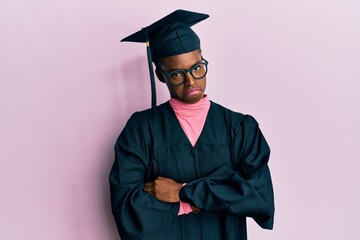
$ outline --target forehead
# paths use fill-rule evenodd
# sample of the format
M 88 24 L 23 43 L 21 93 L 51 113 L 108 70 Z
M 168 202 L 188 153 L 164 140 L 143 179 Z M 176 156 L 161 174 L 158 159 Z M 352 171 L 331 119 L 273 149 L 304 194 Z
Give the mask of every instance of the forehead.
M 202 59 L 201 56 L 200 50 L 196 50 L 194 51 L 169 57 L 164 58 L 163 60 L 162 67 L 164 71 L 175 69 L 187 69 L 191 67 Z

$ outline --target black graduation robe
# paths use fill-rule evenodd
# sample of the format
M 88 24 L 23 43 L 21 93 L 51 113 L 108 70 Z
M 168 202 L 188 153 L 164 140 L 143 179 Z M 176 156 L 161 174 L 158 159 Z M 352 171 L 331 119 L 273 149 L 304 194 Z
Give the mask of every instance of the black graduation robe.
M 269 229 L 273 228 L 274 204 L 272 184 L 268 164 L 270 149 L 260 130 L 256 121 L 253 117 L 232 111 L 212 102 L 201 134 L 195 146 L 193 147 L 184 132 L 170 104 L 166 102 L 156 108 L 134 113 L 128 121 L 115 145 L 115 161 L 110 174 L 110 180 L 112 211 L 122 240 L 142 239 L 153 240 L 218 240 L 222 239 L 233 240 L 246 240 L 246 217 L 252 217 L 262 228 Z M 202 210 L 198 213 L 177 216 L 179 209 L 179 203 L 165 203 L 144 192 L 144 183 L 154 180 L 158 176 L 169 177 L 179 183 L 187 183 L 180 191 L 179 195 L 181 200 L 192 204 Z

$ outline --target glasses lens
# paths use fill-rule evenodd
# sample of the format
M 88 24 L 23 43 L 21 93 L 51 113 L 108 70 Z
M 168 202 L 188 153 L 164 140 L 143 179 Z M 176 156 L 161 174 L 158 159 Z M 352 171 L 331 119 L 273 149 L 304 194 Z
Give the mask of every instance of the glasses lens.
M 206 62 L 200 62 L 194 65 L 194 66 L 187 70 L 176 70 L 166 74 L 170 81 L 172 85 L 180 85 L 184 83 L 186 79 L 186 76 L 187 72 L 191 72 L 189 73 L 196 79 L 200 79 L 204 77 L 207 73 L 207 65 L 208 63 L 205 59 L 204 61 Z
M 185 73 L 182 71 L 174 71 L 170 73 L 170 77 L 171 83 L 175 85 L 179 85 L 183 83 L 185 79 Z
M 192 68 L 191 73 L 194 78 L 198 79 L 202 78 L 206 75 L 207 71 L 207 67 L 205 63 L 199 63 L 197 64 Z

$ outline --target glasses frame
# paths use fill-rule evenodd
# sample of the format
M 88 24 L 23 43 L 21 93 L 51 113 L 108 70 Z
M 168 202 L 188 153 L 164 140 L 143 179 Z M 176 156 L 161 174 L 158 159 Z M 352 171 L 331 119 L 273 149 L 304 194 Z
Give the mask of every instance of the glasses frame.
M 171 79 L 171 75 L 175 73 L 175 72 L 179 73 L 179 72 L 184 74 L 184 78 L 183 82 L 179 83 L 180 84 L 175 84 L 170 81 L 170 84 L 174 86 L 179 86 L 185 83 L 187 79 L 187 73 L 189 72 L 194 79 L 199 80 L 203 78 L 207 75 L 208 69 L 208 67 L 207 67 L 209 63 L 208 62 L 206 59 L 202 58 L 202 60 L 196 63 L 191 67 L 188 69 L 183 70 L 181 69 L 177 69 L 170 71 L 167 72 L 162 70 L 159 67 L 159 71 L 167 77 L 168 79 Z M 204 64 L 206 69 L 206 71 L 204 75 L 200 78 L 195 77 L 192 72 L 194 69 L 194 68 L 198 66 L 200 64 Z

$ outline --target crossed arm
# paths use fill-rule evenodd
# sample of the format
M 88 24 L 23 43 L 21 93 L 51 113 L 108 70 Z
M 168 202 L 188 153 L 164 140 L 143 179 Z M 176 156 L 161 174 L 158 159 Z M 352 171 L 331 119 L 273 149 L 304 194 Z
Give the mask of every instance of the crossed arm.
M 236 162 L 236 169 L 230 166 L 224 166 L 203 177 L 189 181 L 186 186 L 166 177 L 159 176 L 154 180 L 144 184 L 143 179 L 152 179 L 147 174 L 145 167 L 148 163 L 147 151 L 141 148 L 144 140 L 143 131 L 138 131 L 140 125 L 132 123 L 123 131 L 115 146 L 115 161 L 110 175 L 112 211 L 122 237 L 128 239 L 133 236 L 140 238 L 158 230 L 164 223 L 169 224 L 167 228 L 161 227 L 162 231 L 167 230 L 166 234 L 171 234 L 173 228 L 174 220 L 179 211 L 179 207 L 176 203 L 186 202 L 192 205 L 192 209 L 197 210 L 194 206 L 199 207 L 202 211 L 251 217 L 263 228 L 271 229 L 273 225 L 274 210 L 272 184 L 269 170 L 267 164 L 270 152 L 266 142 L 255 122 L 248 123 L 246 127 L 240 129 L 233 140 L 233 151 L 239 161 Z
M 144 191 L 153 196 L 157 199 L 161 201 L 171 203 L 175 203 L 180 202 L 179 193 L 179 192 L 183 185 L 182 183 L 178 183 L 176 182 L 172 179 L 164 177 L 159 176 L 153 181 L 152 181 L 145 183 Z M 199 208 L 196 207 L 192 205 L 190 205 L 193 212 L 199 211 Z

